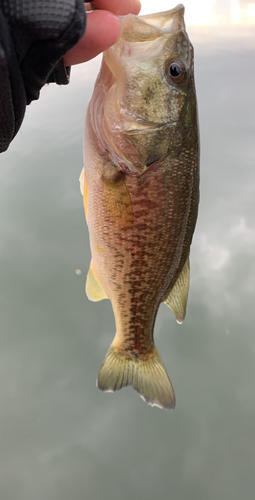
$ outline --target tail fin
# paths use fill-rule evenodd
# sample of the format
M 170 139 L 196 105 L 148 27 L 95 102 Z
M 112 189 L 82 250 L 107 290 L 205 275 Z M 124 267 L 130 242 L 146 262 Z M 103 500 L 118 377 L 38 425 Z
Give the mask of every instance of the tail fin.
M 175 408 L 175 396 L 174 391 L 160 355 L 155 347 L 153 352 L 147 361 L 138 358 L 131 358 L 119 353 L 113 344 L 107 354 L 105 360 L 98 373 L 97 385 L 100 390 L 112 392 L 120 389 L 126 386 L 131 385 L 149 405 L 167 409 Z

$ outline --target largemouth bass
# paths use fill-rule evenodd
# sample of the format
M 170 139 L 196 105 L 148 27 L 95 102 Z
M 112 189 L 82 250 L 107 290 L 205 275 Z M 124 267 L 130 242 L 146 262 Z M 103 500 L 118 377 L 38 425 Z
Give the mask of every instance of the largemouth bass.
M 160 303 L 165 302 L 173 311 L 179 324 L 184 320 L 189 284 L 189 251 L 196 222 L 199 199 L 199 138 L 193 64 L 193 48 L 185 30 L 183 5 L 179 5 L 172 10 L 153 15 L 140 16 L 128 15 L 122 18 L 122 32 L 118 42 L 104 53 L 101 68 L 87 109 L 84 148 L 84 167 L 80 179 L 86 218 L 89 230 L 92 259 L 86 282 L 87 297 L 95 302 L 108 297 L 112 304 L 116 325 L 116 334 L 98 375 L 97 386 L 103 391 L 114 391 L 131 384 L 150 405 L 162 408 L 175 408 L 174 390 L 153 340 L 153 328 Z

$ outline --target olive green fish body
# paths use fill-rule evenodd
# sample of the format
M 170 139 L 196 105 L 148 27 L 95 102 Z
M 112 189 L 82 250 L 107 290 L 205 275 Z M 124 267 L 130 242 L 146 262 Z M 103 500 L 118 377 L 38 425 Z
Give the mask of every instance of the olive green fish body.
M 155 22 L 156 17 L 148 16 L 141 18 L 129 15 L 123 22 L 122 37 L 115 47 L 106 52 L 92 98 L 87 112 L 84 151 L 84 172 L 81 179 L 86 216 L 89 229 L 92 258 L 86 286 L 88 296 L 93 300 L 111 299 L 116 323 L 116 335 L 105 361 L 99 372 L 98 387 L 104 390 L 115 390 L 131 384 L 150 404 L 165 408 L 175 407 L 174 392 L 162 361 L 154 345 L 153 330 L 157 312 L 161 302 L 166 302 L 174 311 L 179 322 L 184 319 L 189 281 L 189 251 L 197 216 L 199 171 L 198 167 L 199 151 L 195 92 L 193 76 L 193 51 L 183 26 L 183 7 L 179 6 L 168 13 L 161 14 L 161 22 Z M 182 84 L 171 82 L 166 74 L 166 65 L 175 60 L 186 69 Z M 146 41 L 149 37 L 150 47 L 146 55 Z M 155 56 L 150 56 L 154 49 Z M 176 48 L 179 44 L 179 55 Z

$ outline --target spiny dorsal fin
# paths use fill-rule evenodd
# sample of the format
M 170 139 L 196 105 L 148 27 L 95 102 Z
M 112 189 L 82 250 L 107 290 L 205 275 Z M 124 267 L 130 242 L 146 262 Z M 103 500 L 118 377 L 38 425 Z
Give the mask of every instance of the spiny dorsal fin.
M 108 298 L 103 289 L 100 282 L 96 276 L 95 272 L 94 271 L 92 261 L 87 275 L 86 286 L 85 288 L 87 296 L 90 300 L 95 302 L 98 301 Z
M 174 287 L 169 294 L 167 298 L 164 302 L 174 313 L 176 317 L 176 321 L 179 323 L 183 322 L 185 316 L 187 300 L 188 295 L 189 283 L 190 270 L 189 261 L 189 255 L 181 273 Z
M 118 390 L 126 386 L 131 385 L 149 405 L 167 409 L 171 409 L 175 407 L 175 396 L 173 388 L 161 358 L 155 346 L 152 352 L 148 359 L 133 358 L 122 354 L 116 347 L 113 342 L 106 356 L 105 360 L 98 373 L 97 385 L 100 390 L 110 392 Z

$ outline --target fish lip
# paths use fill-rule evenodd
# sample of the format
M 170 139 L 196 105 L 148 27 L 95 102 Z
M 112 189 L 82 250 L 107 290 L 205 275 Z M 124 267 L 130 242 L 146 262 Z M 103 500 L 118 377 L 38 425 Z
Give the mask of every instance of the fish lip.
M 184 15 L 185 11 L 185 7 L 184 4 L 180 3 L 179 4 L 171 9 L 166 10 L 154 13 L 147 14 L 135 16 L 133 14 L 129 14 L 132 16 L 137 17 L 142 20 L 146 20 L 155 19 L 153 18 L 159 15 L 166 16 L 170 16 L 182 11 Z M 128 16 L 124 15 L 120 15 L 119 18 L 125 20 L 125 18 Z
M 167 18 L 174 18 L 178 13 L 181 17 L 182 16 L 184 28 L 185 28 L 184 18 L 185 10 L 185 6 L 181 3 L 179 3 L 176 7 L 163 11 L 157 12 L 152 14 L 138 15 L 138 16 L 131 14 L 129 14 L 125 16 L 118 16 L 122 24 L 123 27 L 125 22 L 125 21 L 128 17 L 132 17 L 137 18 L 142 23 L 150 25 L 157 28 L 160 31 L 164 32 L 170 30 L 165 29 L 164 22 L 163 20 L 163 26 L 160 26 L 160 21 L 156 26 L 152 23 L 155 22 L 155 18 L 159 17 L 159 16 L 164 19 Z M 122 37 L 123 35 L 123 29 L 121 35 Z
M 156 16 L 160 14 L 163 15 L 173 15 L 181 11 L 184 13 L 185 13 L 185 6 L 181 3 L 179 3 L 179 4 L 171 9 L 154 14 L 150 14 L 140 15 L 139 17 L 143 19 L 152 19 Z

